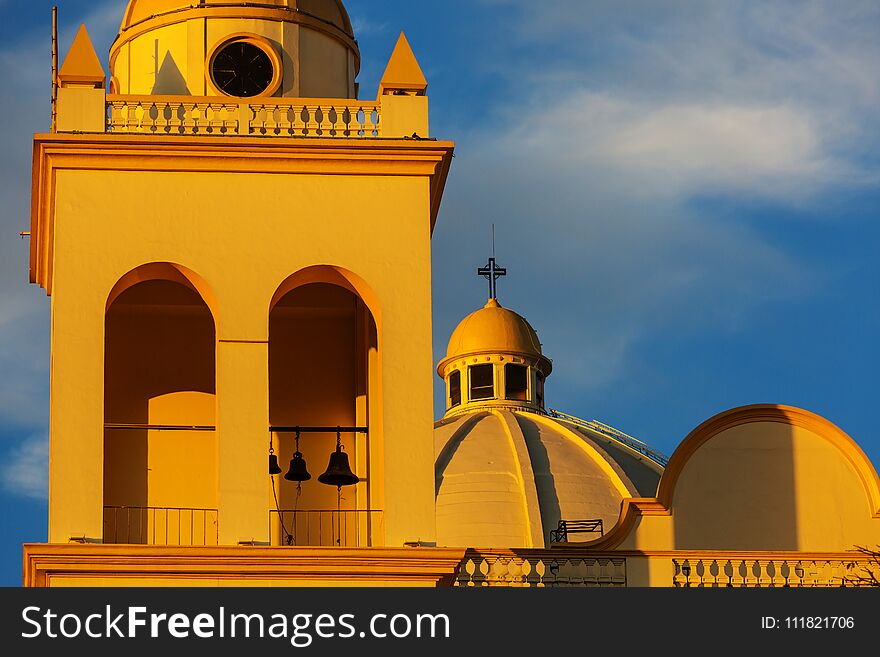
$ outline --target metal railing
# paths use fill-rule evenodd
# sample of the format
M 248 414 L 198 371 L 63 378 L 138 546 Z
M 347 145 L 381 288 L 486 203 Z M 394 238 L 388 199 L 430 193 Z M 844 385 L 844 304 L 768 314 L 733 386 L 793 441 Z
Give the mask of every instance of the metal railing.
M 271 510 L 269 515 L 271 543 L 275 546 L 301 546 L 370 547 L 374 545 L 374 536 L 380 535 L 384 530 L 384 513 L 379 510 L 285 510 Z
M 595 420 L 588 421 L 550 408 L 549 415 L 553 418 L 595 431 L 634 450 L 665 468 L 670 458 L 662 453 L 649 447 L 646 443 L 602 422 Z
M 153 507 L 105 506 L 103 522 L 103 542 L 111 544 L 135 544 L 191 546 L 216 546 L 218 542 L 218 509 Z
M 455 587 L 623 587 L 627 585 L 625 557 L 562 556 L 547 550 L 468 550 L 456 576 Z
M 106 101 L 106 131 L 113 133 L 164 134 L 175 135 L 220 135 L 340 138 L 374 138 L 382 136 L 380 103 L 374 101 L 364 101 L 344 99 L 298 99 L 294 102 L 283 99 L 236 99 L 212 97 L 175 97 L 120 95 L 108 95 Z

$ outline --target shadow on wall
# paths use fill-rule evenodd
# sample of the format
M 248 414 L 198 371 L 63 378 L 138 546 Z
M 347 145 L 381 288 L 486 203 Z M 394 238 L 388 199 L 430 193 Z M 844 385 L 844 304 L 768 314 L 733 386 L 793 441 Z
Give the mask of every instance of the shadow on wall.
M 701 550 L 799 550 L 798 515 L 794 461 L 796 447 L 792 428 L 781 424 L 760 425 L 750 424 L 731 429 L 703 444 L 689 459 L 676 484 L 673 502 L 675 548 Z
M 161 65 L 159 67 L 159 48 L 157 39 L 155 46 L 155 60 L 156 64 L 155 75 L 155 83 L 151 93 L 153 95 L 182 95 L 187 96 L 191 94 L 186 81 L 182 73 L 173 58 L 170 52 L 166 53 Z
M 448 466 L 463 440 L 469 435 L 475 425 L 480 421 L 488 416 L 488 413 L 478 413 L 466 418 L 456 430 L 436 460 L 435 467 L 435 499 L 439 494 L 443 483 L 446 470 Z
M 674 454 L 659 486 L 658 499 L 673 514 L 675 550 L 727 550 L 831 552 L 851 551 L 855 545 L 880 543 L 880 485 L 875 468 L 852 439 L 830 422 L 814 414 L 793 407 L 762 405 L 735 409 L 711 419 L 693 431 Z

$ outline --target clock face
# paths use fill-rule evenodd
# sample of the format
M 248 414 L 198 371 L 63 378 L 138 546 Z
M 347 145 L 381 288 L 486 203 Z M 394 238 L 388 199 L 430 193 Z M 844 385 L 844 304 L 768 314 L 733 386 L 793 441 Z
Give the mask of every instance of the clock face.
M 272 60 L 264 50 L 251 42 L 242 40 L 233 42 L 221 48 L 214 57 L 211 69 L 213 81 L 217 88 L 228 95 L 238 97 L 253 97 L 263 94 L 272 84 L 275 74 Z

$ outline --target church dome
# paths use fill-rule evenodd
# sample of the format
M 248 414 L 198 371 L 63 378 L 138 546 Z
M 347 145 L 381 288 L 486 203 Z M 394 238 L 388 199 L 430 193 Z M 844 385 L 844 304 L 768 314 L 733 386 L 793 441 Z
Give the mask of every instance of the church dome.
M 599 422 L 588 422 L 545 409 L 544 382 L 551 369 L 535 330 L 523 316 L 501 306 L 493 295 L 485 306 L 463 319 L 450 337 L 446 356 L 436 370 L 446 385 L 446 414 L 435 426 L 435 493 L 438 545 L 451 547 L 504 548 L 542 548 L 552 543 L 550 532 L 558 528 L 560 520 L 600 521 L 606 532 L 617 522 L 623 499 L 654 496 L 666 460 L 641 442 Z M 600 538 L 598 533 L 573 535 L 569 540 L 580 541 Z
M 205 0 L 197 4 L 189 0 L 130 0 L 121 21 L 120 32 L 110 50 L 110 93 L 128 95 L 207 97 L 356 98 L 360 56 L 349 16 L 341 0 L 266 0 L 262 2 L 230 2 L 226 0 Z
M 437 368 L 440 374 L 448 362 L 464 356 L 501 353 L 518 355 L 540 359 L 545 365 L 544 375 L 549 374 L 552 367 L 549 360 L 543 356 L 541 345 L 537 334 L 527 320 L 515 312 L 501 306 L 497 299 L 493 298 L 482 308 L 465 317 L 453 332 L 448 344 L 446 357 Z
M 448 417 L 435 425 L 435 484 L 438 545 L 451 547 L 504 548 L 543 548 L 551 543 L 550 532 L 557 529 L 560 520 L 601 520 L 606 533 L 618 521 L 622 499 L 654 496 L 663 468 L 660 463 L 602 431 L 588 427 L 530 411 L 496 408 Z M 581 542 L 600 538 L 600 533 L 570 534 L 568 541 Z
M 260 3 L 237 3 L 241 5 L 261 6 L 271 8 L 275 7 L 317 18 L 353 37 L 351 21 L 341 0 L 266 0 Z M 212 5 L 221 5 L 225 8 L 237 4 L 226 0 L 206 0 L 202 7 L 194 7 L 192 0 L 130 0 L 129 4 L 124 16 L 120 30 L 122 32 L 143 21 L 166 14 L 192 9 L 210 9 Z
M 545 380 L 552 370 L 552 363 L 543 353 L 537 333 L 525 318 L 513 311 L 502 307 L 492 296 L 484 307 L 465 317 L 454 331 L 449 341 L 446 356 L 437 366 L 437 374 L 445 381 L 447 390 L 446 401 L 447 415 L 471 412 L 476 408 L 503 407 L 530 408 L 537 411 L 544 409 L 544 390 Z

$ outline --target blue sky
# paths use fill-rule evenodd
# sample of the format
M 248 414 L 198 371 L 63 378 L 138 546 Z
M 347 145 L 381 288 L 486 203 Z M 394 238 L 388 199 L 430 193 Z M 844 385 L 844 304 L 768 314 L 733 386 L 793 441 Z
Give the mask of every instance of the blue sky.
M 554 364 L 546 395 L 551 406 L 586 418 L 599 418 L 669 453 L 693 427 L 719 411 L 757 402 L 793 404 L 824 415 L 857 439 L 876 465 L 880 463 L 880 441 L 873 423 L 877 392 L 880 262 L 880 121 L 880 5 L 873 1 L 697 0 L 448 0 L 432 3 L 391 0 L 346 0 L 362 50 L 361 96 L 372 96 L 399 31 L 404 29 L 429 79 L 433 135 L 457 141 L 457 153 L 434 238 L 434 349 L 438 361 L 457 322 L 485 302 L 485 283 L 473 274 L 488 259 L 490 224 L 496 223 L 498 259 L 511 273 L 499 286 L 500 301 L 531 320 Z M 49 303 L 42 291 L 27 284 L 27 246 L 16 234 L 29 227 L 30 135 L 47 130 L 49 109 L 49 2 L 0 0 L 2 107 L 0 290 L 0 585 L 20 584 L 20 543 L 45 539 L 48 401 Z M 85 21 L 101 55 L 107 52 L 125 8 L 122 0 L 61 1 L 62 56 L 81 21 Z

